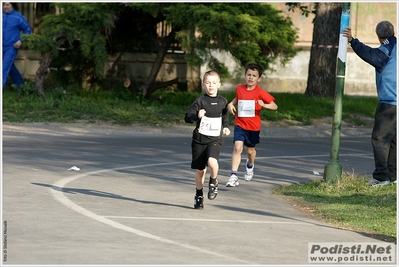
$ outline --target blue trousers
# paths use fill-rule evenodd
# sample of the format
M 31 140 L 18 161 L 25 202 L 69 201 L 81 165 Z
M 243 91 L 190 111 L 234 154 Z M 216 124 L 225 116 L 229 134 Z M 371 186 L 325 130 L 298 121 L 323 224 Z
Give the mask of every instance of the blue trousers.
M 21 84 L 25 83 L 24 82 L 23 78 L 14 63 L 14 61 L 18 53 L 18 50 L 11 46 L 7 46 L 9 47 L 3 47 L 3 81 L 3 90 L 9 75 L 13 82 L 19 88 Z
M 374 126 L 372 133 L 372 142 L 375 165 L 375 170 L 373 173 L 373 178 L 382 181 L 396 181 L 396 160 L 397 156 L 396 145 L 396 105 L 392 105 L 381 103 L 379 103 L 376 109 Z

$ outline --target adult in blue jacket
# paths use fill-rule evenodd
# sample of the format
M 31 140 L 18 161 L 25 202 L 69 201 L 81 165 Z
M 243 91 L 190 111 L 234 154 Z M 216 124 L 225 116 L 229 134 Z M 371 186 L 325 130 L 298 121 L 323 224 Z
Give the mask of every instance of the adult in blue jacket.
M 377 48 L 372 48 L 362 43 L 357 39 L 352 37 L 350 28 L 344 29 L 343 35 L 348 38 L 348 42 L 350 43 L 353 50 L 360 58 L 371 65 L 375 68 L 376 82 L 376 86 L 379 103 L 376 109 L 374 126 L 372 133 L 372 142 L 375 165 L 375 169 L 373 173 L 373 177 L 368 184 L 371 186 L 381 186 L 388 185 L 392 182 L 396 182 L 396 116 L 397 94 L 397 62 L 396 58 L 397 50 L 397 39 L 394 35 L 394 26 L 388 21 L 380 21 L 376 27 L 376 34 L 381 45 Z
M 13 8 L 13 4 L 9 2 L 3 2 L 2 26 L 3 56 L 3 63 L 2 61 L 3 69 L 3 89 L 9 75 L 18 88 L 24 83 L 24 81 L 20 73 L 16 67 L 14 61 L 22 44 L 21 33 L 27 34 L 31 34 L 31 28 L 24 16 Z

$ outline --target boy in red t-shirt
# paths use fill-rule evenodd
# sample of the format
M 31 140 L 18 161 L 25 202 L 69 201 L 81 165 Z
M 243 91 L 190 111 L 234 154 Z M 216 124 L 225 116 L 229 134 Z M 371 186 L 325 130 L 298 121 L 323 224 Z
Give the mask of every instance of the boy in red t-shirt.
M 232 164 L 231 175 L 226 185 L 228 187 L 234 187 L 239 185 L 237 172 L 241 161 L 241 155 L 245 144 L 248 157 L 246 161 L 246 168 L 244 178 L 247 182 L 253 178 L 254 163 L 256 155 L 255 145 L 259 143 L 260 139 L 261 120 L 260 113 L 263 107 L 264 108 L 272 110 L 277 110 L 278 106 L 274 102 L 275 98 L 258 86 L 264 69 L 259 65 L 255 63 L 251 63 L 246 66 L 245 75 L 246 84 L 237 86 L 236 89 L 236 96 L 228 105 L 229 112 L 235 116 L 234 139 L 234 149 L 232 155 Z M 238 106 L 237 110 L 234 106 Z

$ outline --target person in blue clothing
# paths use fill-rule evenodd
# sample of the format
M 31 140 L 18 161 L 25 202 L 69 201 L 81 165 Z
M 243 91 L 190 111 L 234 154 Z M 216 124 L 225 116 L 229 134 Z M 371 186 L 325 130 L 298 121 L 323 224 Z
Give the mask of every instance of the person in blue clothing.
M 372 133 L 372 142 L 375 165 L 375 169 L 373 173 L 373 177 L 368 184 L 375 187 L 388 185 L 392 183 L 396 183 L 396 121 L 397 89 L 397 62 L 396 58 L 397 48 L 397 39 L 394 32 L 394 26 L 388 21 L 382 21 L 377 24 L 375 31 L 381 45 L 377 48 L 372 48 L 364 44 L 352 36 L 351 29 L 347 27 L 343 32 L 343 36 L 347 37 L 350 44 L 354 52 L 363 60 L 375 68 L 376 82 L 376 86 L 379 103 L 376 109 L 374 125 Z
M 3 90 L 9 76 L 19 89 L 19 86 L 25 82 L 24 81 L 19 71 L 15 66 L 14 61 L 22 44 L 21 32 L 24 34 L 31 34 L 31 28 L 25 17 L 19 12 L 14 9 L 16 4 L 9 2 L 3 2 L 2 26 L 3 58 L 2 64 L 3 66 Z

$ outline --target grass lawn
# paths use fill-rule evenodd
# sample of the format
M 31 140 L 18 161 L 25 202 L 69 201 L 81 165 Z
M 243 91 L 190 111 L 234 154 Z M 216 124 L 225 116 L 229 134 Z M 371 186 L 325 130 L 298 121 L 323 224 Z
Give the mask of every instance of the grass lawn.
M 300 185 L 281 186 L 275 189 L 273 193 L 285 199 L 291 203 L 302 212 L 313 218 L 343 229 L 348 229 L 360 232 L 377 239 L 389 242 L 396 242 L 397 226 L 397 188 L 396 184 L 375 188 L 367 185 L 369 178 L 360 177 L 355 175 L 344 174 L 333 184 L 329 184 L 323 181 L 318 181 Z

